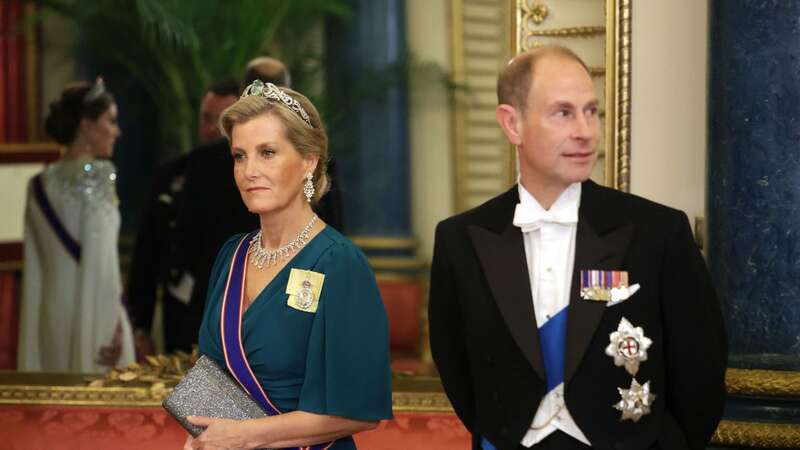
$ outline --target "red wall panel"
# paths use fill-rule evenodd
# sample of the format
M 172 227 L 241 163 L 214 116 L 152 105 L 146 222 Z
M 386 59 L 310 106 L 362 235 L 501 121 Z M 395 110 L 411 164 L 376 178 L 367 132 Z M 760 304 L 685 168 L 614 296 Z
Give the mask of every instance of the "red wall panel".
M 186 438 L 186 432 L 162 408 L 107 408 L 52 406 L 25 406 L 3 405 L 0 409 L 0 449 L 5 450 L 97 450 L 180 450 Z M 470 435 L 454 415 L 438 413 L 398 413 L 393 421 L 383 421 L 377 429 L 357 435 L 356 439 L 359 450 L 468 450 L 470 443 Z

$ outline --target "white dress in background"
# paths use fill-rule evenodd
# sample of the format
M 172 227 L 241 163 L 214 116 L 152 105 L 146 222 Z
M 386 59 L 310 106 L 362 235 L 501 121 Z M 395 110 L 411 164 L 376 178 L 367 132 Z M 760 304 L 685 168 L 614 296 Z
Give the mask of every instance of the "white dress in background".
M 25 221 L 23 286 L 20 319 L 18 371 L 33 371 L 96 373 L 109 369 L 96 363 L 100 348 L 111 344 L 118 322 L 122 328 L 122 351 L 117 366 L 124 366 L 134 361 L 135 357 L 131 327 L 121 301 L 122 291 L 117 247 L 120 221 L 115 185 L 116 173 L 113 163 L 105 160 L 80 159 L 62 160 L 47 167 L 41 175 L 43 190 L 56 216 L 68 235 L 81 246 L 79 260 L 68 251 L 35 198 L 33 179 L 28 186 Z

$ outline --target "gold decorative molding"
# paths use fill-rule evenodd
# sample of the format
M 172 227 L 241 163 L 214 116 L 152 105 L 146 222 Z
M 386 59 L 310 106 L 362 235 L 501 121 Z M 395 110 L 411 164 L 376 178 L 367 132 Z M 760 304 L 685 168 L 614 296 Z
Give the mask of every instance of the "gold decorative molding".
M 426 274 L 415 275 L 409 274 L 400 273 L 392 272 L 381 272 L 376 274 L 376 278 L 378 282 L 417 282 L 421 281 Z
M 468 191 L 464 176 L 467 169 L 466 156 L 466 115 L 467 93 L 462 89 L 451 91 L 451 130 L 452 144 L 451 148 L 453 167 L 454 202 L 457 212 L 466 209 L 466 199 Z M 450 56 L 452 71 L 453 83 L 458 86 L 466 86 L 465 41 L 465 33 L 463 19 L 463 0 L 451 0 L 450 5 L 449 23 L 450 37 Z M 494 75 L 493 70 L 489 75 Z
M 728 368 L 726 374 L 726 385 L 728 394 L 741 395 L 772 396 L 787 396 L 800 397 L 800 372 L 786 371 L 737 369 L 733 368 Z
M 521 4 L 521 8 L 524 13 L 525 20 L 531 20 L 534 24 L 539 25 L 548 17 L 549 13 L 548 7 L 544 4 L 538 1 L 531 5 L 526 1 Z
M 601 77 L 606 75 L 606 69 L 603 67 L 588 67 L 588 69 L 590 76 L 594 78 L 597 77 Z
M 429 392 L 424 393 L 414 392 L 393 392 L 392 397 L 393 411 L 398 412 L 418 412 L 441 413 L 453 413 L 453 409 L 446 395 L 442 392 L 437 393 Z
M 0 404 L 27 405 L 125 407 L 160 407 L 164 398 L 171 392 L 171 388 L 157 385 L 143 386 L 136 380 L 121 383 L 117 386 L 94 387 L 85 385 L 87 380 L 97 381 L 98 377 L 85 378 L 70 374 L 48 374 L 44 380 L 42 374 L 0 373 Z M 393 380 L 393 409 L 397 412 L 423 412 L 452 413 L 453 409 L 442 388 L 440 380 L 434 377 L 418 377 L 396 376 Z M 108 380 L 111 376 L 107 375 L 98 379 Z M 37 384 L 42 381 L 49 384 Z
M 372 268 L 377 271 L 384 270 L 421 270 L 427 268 L 427 263 L 422 259 L 411 257 L 370 257 L 368 260 Z
M 790 449 L 800 447 L 800 425 L 728 421 L 722 420 L 712 438 L 712 443 L 720 445 L 741 446 L 763 448 L 777 448 Z
M 613 156 L 605 158 L 606 168 L 606 184 L 624 192 L 630 192 L 630 130 L 631 108 L 631 32 L 632 4 L 631 0 L 606 0 L 606 105 L 607 115 L 605 123 L 606 127 L 606 149 L 613 149 L 608 153 Z
M 98 387 L 76 386 L 38 386 L 0 385 L 0 404 L 31 405 L 82 406 L 130 406 L 137 407 L 160 406 L 161 402 L 168 391 L 158 392 L 152 392 L 150 388 L 142 387 Z
M 350 240 L 359 247 L 365 250 L 414 250 L 419 245 L 416 239 L 411 237 L 407 238 L 376 236 L 349 236 Z
M 171 388 L 158 391 L 144 387 L 102 387 L 96 388 L 88 387 L 36 386 L 18 386 L 0 385 L 0 404 L 29 405 L 82 406 L 125 407 L 160 407 L 164 398 L 171 392 Z M 453 409 L 444 392 L 427 392 L 399 391 L 395 390 L 392 395 L 394 412 L 421 412 L 452 413 Z
M 521 39 L 526 40 L 532 37 L 595 37 L 605 35 L 606 27 L 602 26 L 576 26 L 574 27 L 568 27 L 549 29 L 525 30 L 525 31 Z
M 408 376 L 396 375 L 393 380 L 393 410 L 399 412 L 425 412 L 452 413 L 453 409 L 446 395 L 443 390 L 440 379 L 436 377 L 422 376 Z

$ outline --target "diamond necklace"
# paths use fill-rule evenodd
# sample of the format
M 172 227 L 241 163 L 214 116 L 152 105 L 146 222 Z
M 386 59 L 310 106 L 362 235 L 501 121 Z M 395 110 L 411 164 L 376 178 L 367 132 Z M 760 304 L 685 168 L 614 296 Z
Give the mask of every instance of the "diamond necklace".
M 262 232 L 259 230 L 257 234 L 251 239 L 249 251 L 251 265 L 252 264 L 261 270 L 264 266 L 272 266 L 283 260 L 303 247 L 309 240 L 310 232 L 318 217 L 315 213 L 311 219 L 295 239 L 284 245 L 274 250 L 270 250 L 263 248 L 262 241 Z

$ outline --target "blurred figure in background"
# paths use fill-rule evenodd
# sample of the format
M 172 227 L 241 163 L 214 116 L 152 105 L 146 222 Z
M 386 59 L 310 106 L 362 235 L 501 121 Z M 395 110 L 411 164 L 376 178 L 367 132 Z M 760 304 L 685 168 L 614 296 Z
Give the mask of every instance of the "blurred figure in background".
M 116 192 L 116 170 L 109 158 L 120 132 L 117 122 L 117 106 L 99 77 L 95 83 L 75 82 L 66 87 L 58 100 L 51 103 L 45 126 L 47 134 L 66 148 L 62 158 L 29 181 L 25 217 L 23 295 L 21 307 L 18 367 L 19 371 L 78 372 L 100 372 L 116 365 L 125 365 L 135 360 L 131 328 L 121 298 L 122 293 L 118 253 L 120 217 Z
M 271 57 L 264 56 L 257 57 L 248 62 L 243 76 L 241 82 L 240 91 L 242 91 L 255 80 L 258 79 L 265 83 L 271 83 L 280 86 L 291 87 L 291 75 L 284 63 L 277 59 Z
M 179 323 L 188 305 L 166 289 L 169 272 L 167 264 L 175 241 L 174 231 L 176 218 L 181 204 L 186 168 L 192 154 L 187 153 L 164 164 L 155 173 L 150 195 L 137 235 L 128 282 L 128 301 L 131 310 L 137 349 L 139 357 L 156 352 L 153 340 L 153 318 L 157 299 L 162 299 L 164 348 L 168 353 L 177 350 L 185 340 L 181 335 L 189 330 L 176 326 L 170 326 L 165 324 Z M 222 136 L 218 126 L 219 115 L 239 98 L 239 83 L 234 80 L 221 80 L 211 85 L 202 98 L 198 124 L 198 141 L 203 144 L 219 140 Z M 196 334 L 193 328 L 190 335 Z
M 202 145 L 223 138 L 218 123 L 223 111 L 238 99 L 240 90 L 237 82 L 232 79 L 228 79 L 215 82 L 209 87 L 202 99 L 200 109 L 198 127 L 198 142 Z

